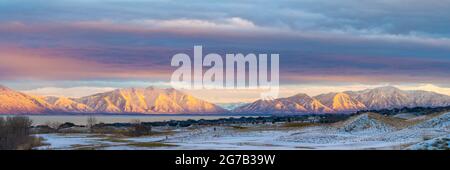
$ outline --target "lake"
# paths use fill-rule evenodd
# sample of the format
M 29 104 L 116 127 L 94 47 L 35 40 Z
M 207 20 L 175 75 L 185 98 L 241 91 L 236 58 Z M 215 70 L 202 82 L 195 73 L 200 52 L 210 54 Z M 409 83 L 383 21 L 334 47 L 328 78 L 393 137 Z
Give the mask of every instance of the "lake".
M 186 120 L 190 119 L 197 120 L 203 119 L 208 120 L 233 117 L 238 118 L 242 116 L 219 115 L 221 116 L 215 115 L 96 115 L 95 117 L 98 123 L 102 122 L 103 123 L 126 123 L 131 122 L 134 120 L 139 120 L 142 122 L 154 122 L 174 120 Z M 41 125 L 45 124 L 49 122 L 58 122 L 62 123 L 66 122 L 70 122 L 74 123 L 78 125 L 85 125 L 88 117 L 88 115 L 26 115 L 33 121 L 33 125 Z M 8 116 L 7 114 L 2 117 Z

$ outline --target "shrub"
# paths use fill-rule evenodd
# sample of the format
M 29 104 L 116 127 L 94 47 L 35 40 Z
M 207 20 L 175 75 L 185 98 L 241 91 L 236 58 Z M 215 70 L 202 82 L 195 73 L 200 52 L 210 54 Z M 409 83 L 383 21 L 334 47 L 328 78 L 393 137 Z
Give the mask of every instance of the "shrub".
M 31 136 L 30 133 L 32 122 L 29 118 L 17 116 L 15 117 L 0 118 L 0 150 L 6 150 L 27 149 L 31 149 L 36 146 L 40 144 L 41 139 Z
M 141 123 L 140 121 L 135 120 L 131 122 L 133 124 L 130 130 L 129 131 L 129 135 L 132 136 L 139 136 L 150 135 L 152 130 L 151 126 L 147 126 Z

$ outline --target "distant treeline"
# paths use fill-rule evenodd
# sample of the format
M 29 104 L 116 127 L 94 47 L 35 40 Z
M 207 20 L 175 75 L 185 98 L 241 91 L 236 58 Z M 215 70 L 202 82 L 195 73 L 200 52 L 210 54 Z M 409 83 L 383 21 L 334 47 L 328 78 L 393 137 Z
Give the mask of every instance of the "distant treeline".
M 256 116 L 235 118 L 234 117 L 211 120 L 202 119 L 198 120 L 189 119 L 187 120 L 175 120 L 155 122 L 140 122 L 139 120 L 135 120 L 125 123 L 96 123 L 95 117 L 88 118 L 87 125 L 77 125 L 71 122 L 61 123 L 49 123 L 45 125 L 39 125 L 32 128 L 34 133 L 38 134 L 43 133 L 91 133 L 114 134 L 119 134 L 127 136 L 139 136 L 157 133 L 159 132 L 152 131 L 152 127 L 179 127 L 202 126 L 212 126 L 244 124 L 273 124 L 281 122 L 291 122 L 314 123 L 332 123 L 347 119 L 351 115 L 339 114 L 320 114 L 315 115 L 312 114 L 308 115 L 300 115 L 266 116 L 262 116 L 254 117 Z
M 239 124 L 263 124 L 270 123 L 274 124 L 280 122 L 294 122 L 301 121 L 305 122 L 326 123 L 332 123 L 347 119 L 351 115 L 345 114 L 314 114 L 312 115 L 294 115 L 272 116 L 245 117 L 236 118 L 230 117 L 232 118 L 223 118 L 212 120 L 207 120 L 203 119 L 197 120 L 190 119 L 186 120 L 175 120 L 156 122 L 141 122 L 142 125 L 155 127 L 162 126 L 170 126 L 187 127 L 193 125 L 216 125 Z M 105 126 L 124 127 L 128 127 L 133 126 L 133 123 L 116 123 L 106 124 L 102 123 L 94 126 L 98 127 Z
M 412 113 L 420 115 L 425 115 L 442 112 L 450 112 L 450 106 L 445 106 L 447 107 L 418 107 L 410 108 L 406 107 L 402 108 L 386 109 L 376 110 L 362 110 L 357 112 L 356 114 L 359 114 L 369 112 L 378 113 L 384 115 L 394 115 L 404 113 Z
M 352 116 L 365 113 L 370 112 L 376 113 L 384 115 L 393 115 L 401 113 L 412 113 L 420 115 L 432 114 L 433 113 L 450 111 L 450 106 L 446 107 L 422 107 L 394 109 L 370 110 L 364 110 L 349 114 L 313 114 L 291 115 L 254 116 L 244 116 L 237 118 L 233 117 L 210 120 L 203 119 L 197 120 L 190 119 L 186 120 L 176 120 L 153 122 L 139 122 L 140 125 L 147 127 L 160 127 L 164 126 L 179 127 L 188 127 L 194 125 L 219 125 L 242 124 L 262 124 L 271 123 L 273 124 L 281 122 L 296 122 L 319 123 L 333 123 L 345 120 Z M 114 127 L 123 128 L 132 127 L 136 126 L 136 122 L 125 122 L 121 123 L 91 123 L 90 128 L 101 129 L 107 127 Z M 51 128 L 60 129 L 75 127 L 75 126 L 82 127 L 86 127 L 82 125 L 76 125 L 67 121 L 66 123 Z M 45 127 L 49 128 L 48 125 L 40 125 L 41 128 Z

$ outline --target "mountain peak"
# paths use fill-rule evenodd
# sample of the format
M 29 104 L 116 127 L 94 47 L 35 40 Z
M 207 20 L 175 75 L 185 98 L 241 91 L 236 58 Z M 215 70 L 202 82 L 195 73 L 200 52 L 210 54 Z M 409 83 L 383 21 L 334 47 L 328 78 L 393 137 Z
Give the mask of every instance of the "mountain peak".
M 4 86 L 0 86 L 0 114 L 31 114 L 44 113 L 50 111 L 51 107 L 48 103 L 41 99 L 41 98 L 30 95 L 27 95 L 20 92 L 17 92 Z
M 93 112 L 93 109 L 84 104 L 80 103 L 66 97 L 62 97 L 48 96 L 49 97 L 44 97 L 44 100 L 50 104 L 53 105 L 54 110 L 61 112 L 65 112 L 84 113 L 89 113 Z
M 347 100 L 347 99 L 351 97 L 348 95 L 348 94 L 340 92 L 341 93 L 336 93 L 333 98 L 334 101 L 341 100 Z
M 330 108 L 336 112 L 343 112 L 354 111 L 358 110 L 365 109 L 365 105 L 351 97 L 349 94 L 343 92 L 340 92 L 336 93 L 330 93 L 317 96 L 315 98 L 321 102 L 321 103 Z
M 328 113 L 333 111 L 322 104 L 317 100 L 303 93 L 300 93 L 293 96 L 286 98 L 280 98 L 269 101 L 270 100 L 259 100 L 255 102 L 250 104 L 244 105 L 233 110 L 234 112 L 257 113 Z
M 84 104 L 98 112 L 103 113 L 138 113 L 151 114 L 166 113 L 170 114 L 177 113 L 179 114 L 184 113 L 223 113 L 227 111 L 213 104 L 196 98 L 173 89 L 162 89 L 151 87 L 145 88 L 131 88 L 121 89 L 114 91 L 91 96 L 83 97 L 75 101 Z
M 400 89 L 394 86 L 381 86 L 383 87 L 378 87 L 371 90 L 375 90 L 388 91 L 402 91 Z
M 312 98 L 310 96 L 304 93 L 299 93 L 295 95 L 288 98 Z
M 84 97 L 76 99 L 61 97 L 42 97 L 30 95 L 15 91 L 4 86 L 0 85 L 0 113 L 48 113 L 54 111 L 92 113 L 143 113 L 147 114 L 158 113 L 225 113 L 225 110 L 211 103 L 199 99 L 172 88 L 158 88 L 151 86 L 144 88 L 125 88 Z M 435 93 L 426 91 L 404 91 L 392 86 L 385 86 L 373 89 L 369 89 L 360 91 L 350 91 L 324 94 L 312 97 L 304 93 L 299 93 L 291 97 L 268 100 L 261 100 L 235 108 L 233 112 L 258 113 L 344 113 L 356 111 L 364 109 L 382 109 L 412 107 L 429 107 L 450 106 L 450 96 Z

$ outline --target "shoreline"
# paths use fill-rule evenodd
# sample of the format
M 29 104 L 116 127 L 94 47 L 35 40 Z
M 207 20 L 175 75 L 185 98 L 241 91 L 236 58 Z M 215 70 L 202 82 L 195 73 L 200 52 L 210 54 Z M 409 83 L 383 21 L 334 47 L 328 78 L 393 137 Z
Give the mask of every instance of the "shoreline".
M 143 118 L 140 116 L 135 117 L 131 116 L 123 116 L 119 118 L 134 120 L 139 120 L 141 124 L 149 126 L 178 126 L 186 127 L 192 125 L 206 125 L 229 124 L 243 124 L 252 123 L 256 124 L 265 123 L 273 123 L 297 121 L 321 123 L 327 123 L 340 121 L 346 119 L 354 114 L 327 114 L 325 115 L 309 114 L 306 115 L 281 115 L 275 116 L 263 115 L 255 116 L 257 115 L 247 116 L 200 116 L 196 117 L 190 116 L 155 116 L 155 118 L 171 118 L 165 120 L 145 121 L 145 119 L 140 120 L 139 118 Z M 99 122 L 104 126 L 113 126 L 128 127 L 133 125 L 132 121 L 124 121 L 122 122 L 110 122 L 112 123 Z M 84 124 L 78 124 L 74 122 L 66 121 L 62 121 L 59 123 L 70 123 L 83 128 Z M 38 124 L 33 127 L 46 126 L 42 124 Z M 177 120 L 172 118 L 183 118 Z M 98 115 L 97 119 L 102 119 Z

